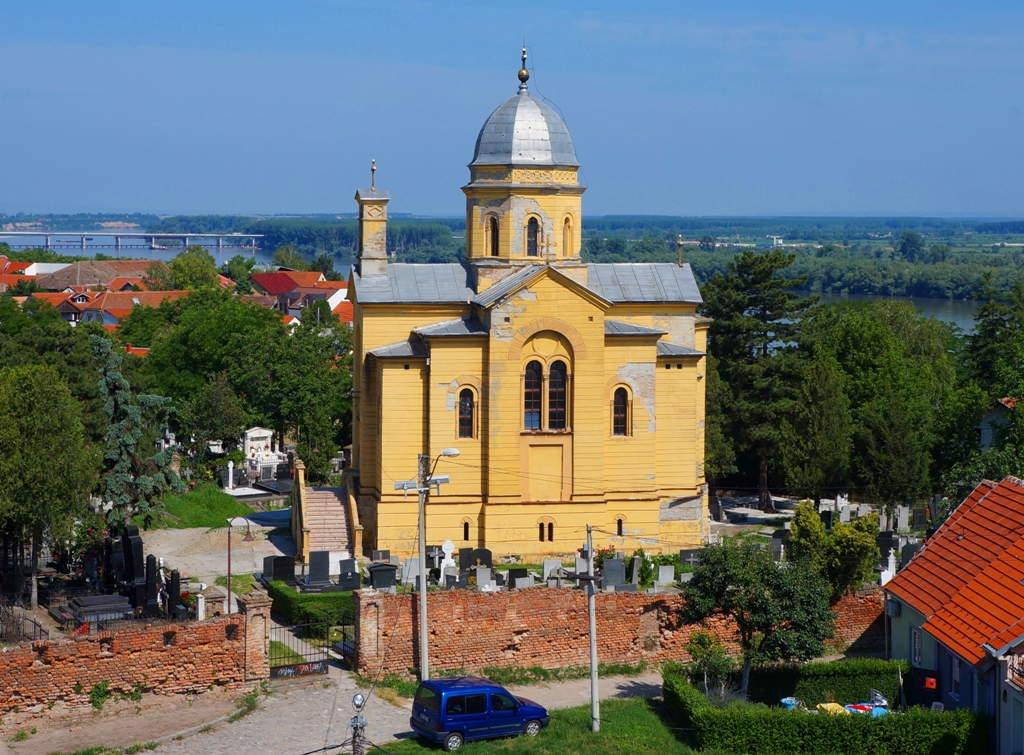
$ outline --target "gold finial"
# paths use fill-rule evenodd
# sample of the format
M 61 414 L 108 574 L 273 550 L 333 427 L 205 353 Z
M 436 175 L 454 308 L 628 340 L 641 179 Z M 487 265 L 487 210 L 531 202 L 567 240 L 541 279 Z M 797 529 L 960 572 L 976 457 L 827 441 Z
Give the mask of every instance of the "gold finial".
M 375 163 L 375 159 L 371 159 L 371 192 L 375 191 L 375 174 L 376 168 Z
M 530 76 L 529 72 L 526 68 L 527 53 L 525 43 L 522 49 L 521 65 L 522 66 L 518 74 L 518 77 L 521 83 L 521 90 L 526 88 L 527 82 Z
M 681 234 L 679 234 L 677 240 L 678 264 L 679 268 L 683 266 L 683 256 L 682 252 L 683 246 L 683 239 Z

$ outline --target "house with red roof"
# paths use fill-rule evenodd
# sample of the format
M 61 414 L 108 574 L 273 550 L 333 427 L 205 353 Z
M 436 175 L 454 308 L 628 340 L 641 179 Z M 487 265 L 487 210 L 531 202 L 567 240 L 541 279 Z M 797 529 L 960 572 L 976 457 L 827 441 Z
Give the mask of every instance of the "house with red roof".
M 23 274 L 33 264 L 28 262 L 14 262 L 4 255 L 0 255 L 0 275 Z
M 326 281 L 325 277 L 321 272 L 315 271 L 304 272 L 288 270 L 279 270 L 271 273 L 256 273 L 250 274 L 249 278 L 252 283 L 256 293 L 274 296 L 279 296 L 301 286 L 311 287 L 315 285 Z
M 89 302 L 96 298 L 100 294 L 92 292 L 68 291 L 70 292 L 40 292 L 32 293 L 28 298 L 33 300 L 46 302 L 56 309 L 64 320 L 74 326 L 81 321 L 82 315 Z
M 981 419 L 977 428 L 979 435 L 979 447 L 984 451 L 996 444 L 1000 430 L 1008 426 L 1011 414 L 1021 399 L 1016 397 L 1004 397 L 997 400 Z
M 946 709 L 969 708 L 995 717 L 1001 743 L 999 753 L 1021 752 L 1024 744 L 1024 534 L 1024 481 L 1008 476 L 999 482 L 983 481 L 946 520 L 900 572 L 884 586 L 891 657 L 906 659 L 911 664 L 914 700 L 941 703 Z
M 180 290 L 176 291 L 147 291 L 103 292 L 98 294 L 85 308 L 82 315 L 81 322 L 87 322 L 94 321 L 99 322 L 109 329 L 116 328 L 122 319 L 128 315 L 136 306 L 158 306 L 164 301 L 178 299 L 189 295 L 189 291 Z

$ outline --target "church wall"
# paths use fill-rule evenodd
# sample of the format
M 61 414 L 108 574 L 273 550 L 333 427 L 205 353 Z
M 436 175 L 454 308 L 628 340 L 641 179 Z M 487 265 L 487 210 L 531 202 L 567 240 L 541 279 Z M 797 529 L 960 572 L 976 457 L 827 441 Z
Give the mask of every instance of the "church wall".
M 603 412 L 604 480 L 609 497 L 616 495 L 655 495 L 658 484 L 653 463 L 656 451 L 657 423 L 656 369 L 656 347 L 653 338 L 615 337 L 606 339 L 604 367 L 605 377 L 605 388 L 601 407 Z M 631 399 L 630 434 L 626 436 L 612 435 L 612 407 L 614 390 L 620 386 L 626 387 Z
M 517 189 L 517 194 L 509 196 L 507 188 L 468 189 L 467 216 L 467 254 L 470 259 L 490 257 L 490 249 L 487 243 L 487 218 L 495 214 L 499 223 L 499 259 L 511 259 L 526 258 L 526 219 L 532 214 L 537 216 L 541 223 L 542 234 L 538 259 L 564 259 L 578 256 L 581 245 L 581 196 L 577 193 L 548 193 L 534 189 Z M 566 253 L 563 242 L 563 223 L 566 216 L 571 217 L 573 230 L 570 250 Z
M 664 340 L 680 345 L 696 349 L 695 324 L 696 305 L 687 303 L 671 304 L 657 304 L 627 303 L 616 305 L 608 314 L 608 318 L 667 332 Z

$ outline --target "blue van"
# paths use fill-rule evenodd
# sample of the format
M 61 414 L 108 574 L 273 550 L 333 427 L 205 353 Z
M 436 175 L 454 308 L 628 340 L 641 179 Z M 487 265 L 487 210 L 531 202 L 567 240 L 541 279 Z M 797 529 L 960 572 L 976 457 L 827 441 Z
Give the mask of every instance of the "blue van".
M 421 682 L 415 695 L 410 725 L 419 736 L 441 744 L 446 752 L 458 750 L 465 741 L 523 734 L 534 736 L 549 725 L 549 717 L 545 708 L 529 700 L 516 697 L 503 688 L 485 679 L 472 677 L 437 679 Z

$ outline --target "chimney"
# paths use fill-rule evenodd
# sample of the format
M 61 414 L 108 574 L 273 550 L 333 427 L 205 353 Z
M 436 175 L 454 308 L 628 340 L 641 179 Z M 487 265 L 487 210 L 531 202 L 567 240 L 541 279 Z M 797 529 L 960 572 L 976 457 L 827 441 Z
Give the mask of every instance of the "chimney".
M 375 163 L 371 170 L 371 188 L 357 190 L 355 198 L 359 206 L 359 244 L 357 260 L 357 268 L 361 276 L 387 275 L 386 229 L 387 221 L 387 205 L 390 198 L 387 191 L 378 191 L 375 187 Z

